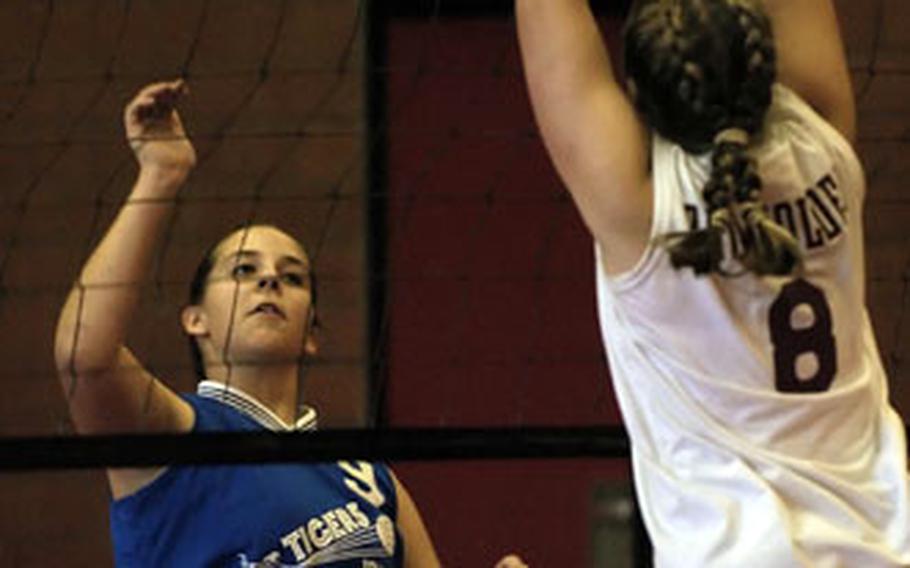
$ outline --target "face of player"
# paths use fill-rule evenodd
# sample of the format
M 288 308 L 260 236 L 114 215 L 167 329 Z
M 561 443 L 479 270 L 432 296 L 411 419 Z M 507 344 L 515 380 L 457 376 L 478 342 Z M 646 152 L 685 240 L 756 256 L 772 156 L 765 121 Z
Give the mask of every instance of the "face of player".
M 298 362 L 304 355 L 315 353 L 315 344 L 310 333 L 314 316 L 309 260 L 300 244 L 287 234 L 273 227 L 254 226 L 231 234 L 218 245 L 213 255 L 213 264 L 200 305 L 187 307 L 183 315 L 184 330 L 196 338 L 206 361 L 236 365 L 266 365 Z

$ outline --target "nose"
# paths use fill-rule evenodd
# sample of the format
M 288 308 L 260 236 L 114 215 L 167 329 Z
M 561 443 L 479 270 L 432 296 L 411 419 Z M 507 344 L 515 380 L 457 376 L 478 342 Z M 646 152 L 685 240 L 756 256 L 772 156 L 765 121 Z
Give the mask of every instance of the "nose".
M 261 290 L 271 290 L 275 291 L 279 290 L 280 285 L 279 280 L 277 275 L 263 275 L 258 281 L 257 287 Z

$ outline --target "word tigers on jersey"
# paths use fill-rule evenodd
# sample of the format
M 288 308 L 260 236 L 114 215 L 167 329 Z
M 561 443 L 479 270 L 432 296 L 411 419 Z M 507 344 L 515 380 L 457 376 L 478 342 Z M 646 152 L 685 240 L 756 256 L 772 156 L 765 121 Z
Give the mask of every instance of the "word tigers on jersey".
M 341 506 L 331 508 L 306 520 L 280 539 L 282 550 L 275 550 L 257 562 L 250 561 L 244 554 L 239 555 L 239 567 L 244 568 L 301 568 L 319 565 L 343 559 L 363 559 L 365 566 L 376 566 L 369 559 L 391 557 L 395 554 L 396 541 L 394 521 L 384 514 L 378 515 L 373 523 L 357 501 L 351 500 Z M 346 472 L 344 482 L 347 488 L 377 508 L 387 501 L 377 483 L 372 465 L 365 462 L 338 462 L 339 467 Z M 282 554 L 288 552 L 293 556 L 294 564 L 282 563 Z

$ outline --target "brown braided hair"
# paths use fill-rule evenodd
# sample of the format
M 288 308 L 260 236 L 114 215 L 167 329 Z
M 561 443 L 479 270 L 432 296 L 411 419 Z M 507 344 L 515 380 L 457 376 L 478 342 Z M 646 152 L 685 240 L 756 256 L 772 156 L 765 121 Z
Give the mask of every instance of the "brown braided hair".
M 698 274 L 715 272 L 732 275 L 721 267 L 724 257 L 722 235 L 727 228 L 739 232 L 743 246 L 734 256 L 745 269 L 757 274 L 789 274 L 800 263 L 801 253 L 795 237 L 768 217 L 759 201 L 762 182 L 753 159 L 747 153 L 750 139 L 760 131 L 772 99 L 772 89 L 776 74 L 776 57 L 770 20 L 755 0 L 642 0 L 635 3 L 624 30 L 625 69 L 637 109 L 655 132 L 693 154 L 711 153 L 712 174 L 701 192 L 708 209 L 709 224 L 706 229 L 663 235 L 657 241 L 669 250 L 671 262 L 675 268 L 690 267 Z

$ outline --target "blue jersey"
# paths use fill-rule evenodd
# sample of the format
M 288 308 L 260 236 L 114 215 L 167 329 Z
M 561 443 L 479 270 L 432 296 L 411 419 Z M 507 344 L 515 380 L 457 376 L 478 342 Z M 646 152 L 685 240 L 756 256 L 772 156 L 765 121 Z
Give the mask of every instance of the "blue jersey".
M 111 504 L 111 525 L 117 567 L 294 567 L 327 566 L 342 568 L 392 567 L 402 565 L 402 543 L 396 528 L 397 502 L 391 473 L 383 464 L 342 461 L 338 463 L 172 467 L 146 487 Z M 184 396 L 196 412 L 195 432 L 260 430 L 264 427 L 246 414 L 218 401 L 192 395 Z

